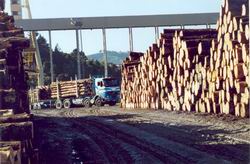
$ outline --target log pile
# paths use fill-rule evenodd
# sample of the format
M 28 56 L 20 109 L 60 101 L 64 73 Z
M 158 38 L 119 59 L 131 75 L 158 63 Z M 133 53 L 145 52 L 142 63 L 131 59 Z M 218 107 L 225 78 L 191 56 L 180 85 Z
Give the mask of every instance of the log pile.
M 218 34 L 217 41 L 217 45 L 211 48 L 211 58 L 213 58 L 213 64 L 210 68 L 210 72 L 216 72 L 214 78 L 220 79 L 220 83 L 222 84 L 222 88 L 217 87 L 214 91 L 219 93 L 220 112 L 228 114 L 234 114 L 237 116 L 245 117 L 249 117 L 249 71 L 250 67 L 249 46 L 249 0 L 239 0 L 235 1 L 231 0 L 225 0 L 221 8 L 221 12 L 220 17 L 217 23 L 217 28 Z
M 249 117 L 249 93 L 247 80 L 249 82 L 249 64 L 250 60 L 249 53 L 249 29 L 248 0 L 225 0 L 222 6 L 220 17 L 218 21 L 216 30 L 210 29 L 165 29 L 156 43 L 149 47 L 146 53 L 130 53 L 129 57 L 123 63 L 122 67 L 121 106 L 125 108 L 145 108 L 189 111 L 232 114 L 243 117 Z
M 31 121 L 31 116 L 29 113 L 28 90 L 27 77 L 24 71 L 23 57 L 22 53 L 25 48 L 29 47 L 29 40 L 24 37 L 24 33 L 22 29 L 15 27 L 13 17 L 8 15 L 2 11 L 0 11 L 0 163 L 30 163 L 34 161 L 33 154 L 34 156 L 32 143 L 33 137 L 33 124 Z M 0 2 L 4 4 L 4 0 Z
M 93 93 L 92 84 L 92 80 L 90 79 L 81 79 L 83 80 L 68 81 L 56 82 L 51 84 L 50 86 L 51 94 L 51 98 L 62 98 L 73 97 L 77 97 L 85 95 L 92 95 Z
M 30 114 L 14 114 L 12 109 L 12 113 L 11 110 L 6 110 L 5 113 L 3 109 L 2 111 L 1 109 L 2 113 L 0 116 L 0 155 L 1 163 L 10 163 L 14 161 L 14 163 L 29 163 L 34 162 L 38 160 L 37 152 L 33 151 L 35 150 L 32 143 L 33 143 L 34 136 L 33 123 L 31 122 L 32 118 Z
M 28 92 L 27 77 L 24 71 L 22 52 L 25 48 L 29 47 L 29 39 L 24 38 L 24 34 L 23 30 L 14 26 L 14 21 L 13 17 L 9 16 L 6 13 L 2 12 L 0 14 L 0 109 L 13 109 L 14 113 L 18 113 L 29 112 Z

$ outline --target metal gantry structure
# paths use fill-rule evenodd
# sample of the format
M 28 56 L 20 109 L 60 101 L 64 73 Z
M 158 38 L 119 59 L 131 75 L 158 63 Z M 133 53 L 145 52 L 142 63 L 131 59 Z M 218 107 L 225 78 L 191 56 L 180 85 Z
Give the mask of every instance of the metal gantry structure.
M 35 48 L 37 48 L 36 59 L 39 68 L 40 78 L 40 84 L 43 84 L 43 72 L 40 55 L 35 37 L 35 31 L 48 31 L 49 35 L 50 55 L 50 63 L 51 81 L 54 81 L 55 77 L 54 78 L 53 61 L 51 31 L 62 30 L 76 30 L 77 64 L 77 75 L 78 79 L 81 79 L 81 68 L 79 46 L 79 31 L 90 29 L 102 29 L 103 41 L 104 67 L 105 68 L 104 73 L 105 77 L 108 77 L 108 69 L 107 46 L 106 29 L 123 28 L 127 28 L 129 37 L 129 51 L 134 51 L 133 27 L 134 28 L 152 27 L 155 28 L 155 40 L 159 39 L 159 27 L 176 26 L 183 28 L 186 26 L 195 25 L 205 25 L 209 28 L 216 23 L 219 13 L 207 13 L 185 14 L 156 15 L 127 16 L 100 17 L 89 17 L 67 18 L 61 18 L 39 19 L 32 19 L 29 5 L 28 0 L 24 0 L 26 1 L 26 7 L 29 12 L 29 19 L 24 19 L 16 20 L 16 25 L 23 28 L 25 32 L 26 31 L 31 32 Z M 81 51 L 83 51 L 82 44 L 82 39 L 81 42 Z M 80 38 L 82 35 L 80 32 Z

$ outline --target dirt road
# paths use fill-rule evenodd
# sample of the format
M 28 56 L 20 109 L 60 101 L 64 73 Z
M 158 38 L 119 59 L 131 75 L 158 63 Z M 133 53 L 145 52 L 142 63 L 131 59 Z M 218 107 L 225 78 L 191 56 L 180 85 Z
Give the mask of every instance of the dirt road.
M 65 110 L 41 110 L 33 111 L 35 118 L 35 142 L 40 151 L 40 159 L 41 163 L 140 163 L 241 163 L 250 163 L 250 158 L 249 154 L 250 146 L 250 128 L 249 119 L 241 119 L 231 116 L 208 115 L 191 113 L 144 110 L 124 110 L 117 107 L 104 107 L 102 108 L 81 109 Z

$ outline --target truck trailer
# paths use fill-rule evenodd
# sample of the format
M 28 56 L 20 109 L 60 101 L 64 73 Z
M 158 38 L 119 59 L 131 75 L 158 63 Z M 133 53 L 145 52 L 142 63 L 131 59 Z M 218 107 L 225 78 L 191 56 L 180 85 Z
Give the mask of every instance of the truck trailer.
M 109 77 L 110 78 L 94 78 L 78 80 L 70 81 L 58 81 L 54 82 L 49 86 L 38 87 L 35 91 L 31 91 L 31 93 L 35 94 L 36 99 L 34 101 L 34 95 L 33 97 L 31 109 L 51 108 L 59 109 L 64 108 L 70 108 L 78 106 L 85 107 L 90 107 L 93 105 L 100 107 L 106 104 L 113 106 L 120 101 L 120 87 L 119 82 L 117 79 Z

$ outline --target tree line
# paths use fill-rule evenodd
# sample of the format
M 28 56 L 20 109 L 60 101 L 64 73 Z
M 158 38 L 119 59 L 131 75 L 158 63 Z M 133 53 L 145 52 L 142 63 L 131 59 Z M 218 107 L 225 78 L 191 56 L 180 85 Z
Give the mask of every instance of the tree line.
M 76 49 L 74 50 L 70 53 L 66 53 L 62 51 L 58 45 L 56 45 L 54 49 L 52 51 L 53 57 L 53 61 L 54 75 L 57 79 L 61 81 L 61 80 L 65 81 L 66 80 L 74 79 L 77 74 L 77 51 Z M 89 60 L 87 56 L 86 56 L 84 52 L 80 52 L 80 61 L 82 69 L 81 68 L 82 76 L 83 78 L 87 78 L 91 76 L 103 76 L 104 74 L 104 63 L 96 60 Z M 49 45 L 46 40 L 43 36 L 39 35 L 37 39 L 43 66 L 45 78 L 45 83 L 46 85 L 50 84 L 51 80 L 50 65 L 50 50 Z M 120 66 L 115 65 L 115 64 L 110 63 L 109 62 L 108 67 L 109 76 L 114 77 L 121 79 L 121 73 Z

